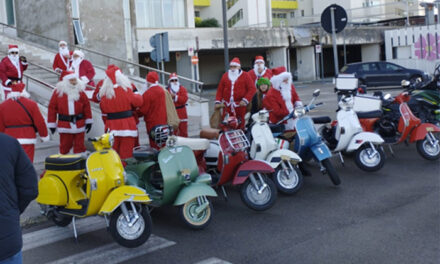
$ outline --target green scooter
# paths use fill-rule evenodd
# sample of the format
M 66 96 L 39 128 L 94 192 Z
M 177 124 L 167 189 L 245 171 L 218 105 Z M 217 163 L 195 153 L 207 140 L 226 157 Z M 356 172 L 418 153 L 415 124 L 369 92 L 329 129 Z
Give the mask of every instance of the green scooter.
M 149 147 L 144 146 L 136 147 L 133 151 L 133 158 L 126 159 L 126 176 L 125 180 L 127 185 L 132 185 L 140 187 L 146 190 L 153 202 L 149 206 L 157 207 L 171 204 L 179 207 L 179 214 L 184 223 L 189 227 L 193 229 L 203 229 L 209 224 L 212 217 L 213 211 L 212 205 L 206 196 L 216 197 L 217 193 L 210 185 L 212 180 L 210 174 L 204 173 L 200 174 L 196 160 L 193 152 L 188 146 L 176 146 L 177 137 L 171 135 L 171 128 L 168 126 L 157 126 L 150 135 L 158 146 L 163 147 L 160 151 Z M 209 147 L 209 142 L 202 142 L 203 138 L 199 144 L 207 144 Z

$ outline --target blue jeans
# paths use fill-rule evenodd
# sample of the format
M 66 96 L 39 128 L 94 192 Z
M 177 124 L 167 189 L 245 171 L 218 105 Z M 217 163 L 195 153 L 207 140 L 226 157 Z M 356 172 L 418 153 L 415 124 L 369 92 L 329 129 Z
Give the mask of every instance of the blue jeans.
M 21 249 L 18 253 L 11 257 L 7 259 L 0 261 L 0 264 L 22 264 L 22 254 Z

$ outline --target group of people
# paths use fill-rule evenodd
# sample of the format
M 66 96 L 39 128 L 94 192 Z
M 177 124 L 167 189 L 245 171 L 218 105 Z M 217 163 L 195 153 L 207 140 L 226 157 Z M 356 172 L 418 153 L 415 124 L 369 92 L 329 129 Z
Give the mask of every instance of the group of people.
M 222 77 L 217 89 L 215 107 L 223 109 L 222 114 L 222 119 L 227 115 L 234 115 L 238 120 L 239 124 L 239 128 L 244 129 L 246 121 L 245 116 L 246 112 L 255 113 L 262 109 L 269 109 L 269 122 L 276 123 L 293 111 L 296 106 L 303 105 L 292 83 L 292 76 L 290 72 L 287 72 L 284 66 L 275 68 L 271 70 L 265 66 L 264 58 L 261 56 L 257 56 L 254 63 L 254 67 L 248 72 L 241 70 L 241 64 L 239 58 L 233 58 L 229 65 L 229 69 Z M 290 119 L 286 124 L 286 129 L 293 129 L 294 121 Z
M 105 132 L 111 132 L 115 138 L 113 147 L 123 159 L 131 157 L 133 148 L 139 144 L 138 129 L 139 118 L 144 117 L 148 133 L 158 125 L 167 125 L 166 95 L 171 97 L 180 121 L 178 128 L 173 132 L 178 136 L 188 137 L 186 105 L 188 98 L 187 89 L 180 84 L 176 73 L 171 73 L 166 89 L 159 84 L 159 75 L 155 72 L 149 72 L 146 77 L 146 84 L 144 89 L 138 89 L 116 65 L 109 65 L 105 72 L 105 78 L 97 83 L 96 88 L 93 79 L 95 72 L 91 63 L 84 59 L 84 54 L 78 50 L 73 52 L 68 49 L 66 42 L 62 41 L 59 44 L 59 51 L 54 58 L 53 69 L 61 75 L 49 101 L 47 117 L 47 125 L 38 107 L 37 103 L 32 100 L 22 81 L 23 72 L 27 66 L 26 58 L 18 57 L 18 47 L 14 45 L 9 45 L 8 56 L 0 63 L 0 76 L 3 85 L 2 89 L 5 93 L 5 99 L 0 105 L 0 132 L 4 133 L 16 138 L 22 146 L 31 161 L 33 161 L 36 141 L 38 133 L 41 140 L 45 141 L 49 140 L 47 127 L 53 135 L 58 130 L 60 141 L 59 154 L 76 153 L 82 153 L 86 151 L 84 140 L 86 134 L 91 130 L 93 122 L 90 101 L 98 103 L 100 107 L 105 128 Z M 85 92 L 89 89 L 94 90 L 90 99 Z M 150 146 L 158 147 L 150 136 Z M 17 62 L 20 67 L 15 66 Z

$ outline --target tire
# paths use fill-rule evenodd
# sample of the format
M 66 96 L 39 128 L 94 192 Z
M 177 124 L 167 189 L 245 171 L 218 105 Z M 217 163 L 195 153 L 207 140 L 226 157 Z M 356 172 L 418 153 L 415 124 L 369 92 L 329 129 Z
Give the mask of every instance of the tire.
M 381 147 L 376 147 L 376 151 L 378 152 L 374 157 L 370 158 L 368 154 L 372 152 L 372 148 L 368 145 L 362 145 L 355 153 L 355 162 L 358 167 L 362 170 L 369 172 L 372 172 L 377 171 L 382 168 L 385 162 L 385 154 Z
M 291 171 L 289 167 L 287 170 L 287 175 L 286 172 L 282 168 L 281 164 L 280 164 L 275 171 L 272 178 L 279 192 L 287 195 L 291 195 L 297 192 L 302 187 L 303 181 L 303 176 L 301 172 L 297 166 L 292 165 L 293 169 L 293 171 Z
M 264 175 L 262 175 L 264 181 L 268 186 L 263 190 L 262 194 L 258 194 L 257 190 L 256 190 L 251 182 L 249 177 L 241 186 L 240 191 L 240 195 L 243 202 L 246 206 L 253 210 L 258 211 L 262 211 L 267 210 L 273 206 L 276 200 L 277 196 L 277 190 L 275 185 L 272 180 L 268 178 Z M 257 176 L 255 180 L 259 181 Z
M 416 144 L 417 150 L 420 155 L 424 158 L 428 160 L 435 160 L 439 159 L 440 155 L 440 146 L 438 142 L 435 146 L 431 146 L 427 137 L 427 136 L 422 140 L 418 140 Z
M 339 176 L 333 166 L 329 159 L 330 158 L 328 158 L 321 161 L 322 165 L 326 170 L 326 172 L 329 176 L 330 179 L 335 186 L 340 185 L 341 181 Z
M 198 201 L 196 197 L 179 207 L 179 215 L 182 220 L 187 227 L 198 230 L 203 229 L 208 226 L 211 221 L 212 217 L 213 209 L 212 203 L 210 201 L 207 208 L 203 211 L 196 215 L 195 209 L 198 205 Z
M 122 246 L 129 248 L 134 248 L 142 245 L 147 241 L 151 234 L 151 230 L 152 224 L 150 215 L 147 208 L 144 206 L 137 206 L 138 213 L 140 217 L 134 225 L 133 227 L 128 227 L 126 220 L 124 216 L 120 207 L 116 211 L 111 214 L 109 230 L 113 238 L 116 242 Z M 134 213 L 133 212 L 130 206 L 126 206 L 129 213 L 130 214 Z M 132 230 L 137 229 L 139 230 Z
M 56 209 L 54 209 L 49 213 L 48 218 L 56 225 L 60 227 L 65 227 L 69 225 L 72 221 L 73 216 L 63 214 L 58 212 Z

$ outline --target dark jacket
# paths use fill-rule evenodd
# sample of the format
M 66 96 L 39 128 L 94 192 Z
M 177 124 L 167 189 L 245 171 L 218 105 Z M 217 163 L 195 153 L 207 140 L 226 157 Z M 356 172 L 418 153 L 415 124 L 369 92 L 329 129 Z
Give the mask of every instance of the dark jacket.
M 0 133 L 0 225 L 0 261 L 11 257 L 20 251 L 22 247 L 22 237 L 20 225 L 20 215 L 32 200 L 36 198 L 38 194 L 37 177 L 35 170 L 32 164 L 17 140 L 5 134 Z

